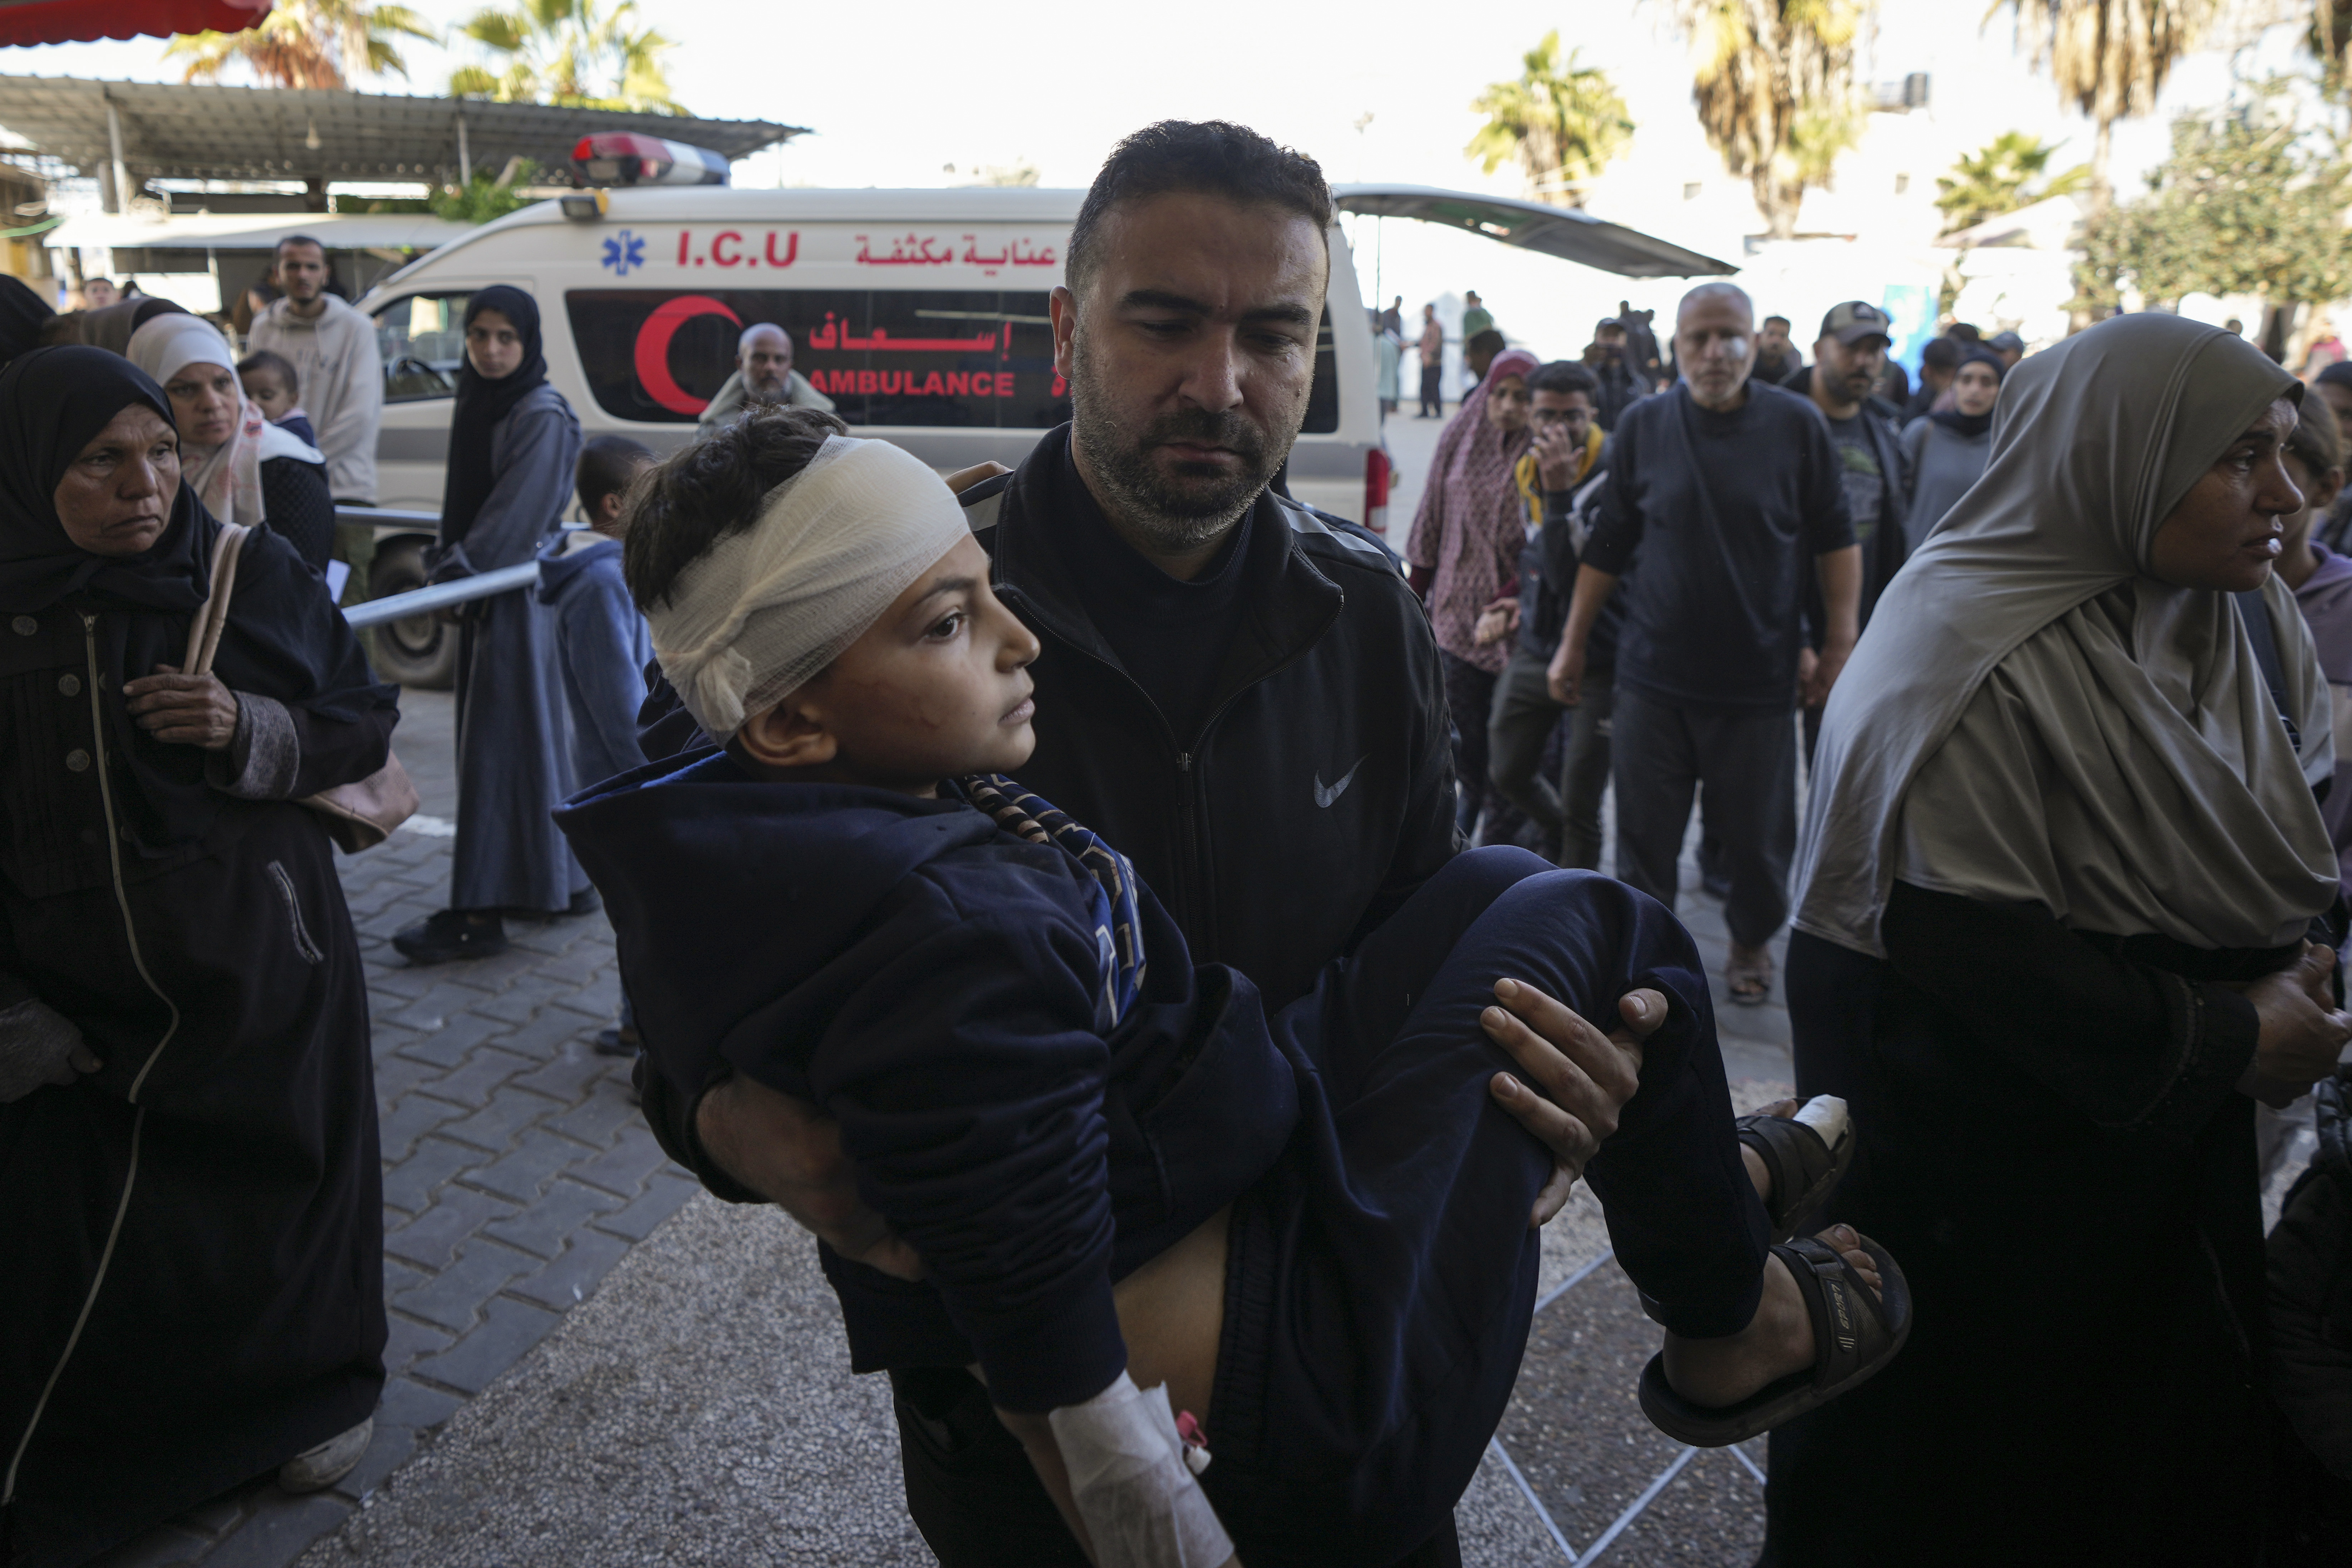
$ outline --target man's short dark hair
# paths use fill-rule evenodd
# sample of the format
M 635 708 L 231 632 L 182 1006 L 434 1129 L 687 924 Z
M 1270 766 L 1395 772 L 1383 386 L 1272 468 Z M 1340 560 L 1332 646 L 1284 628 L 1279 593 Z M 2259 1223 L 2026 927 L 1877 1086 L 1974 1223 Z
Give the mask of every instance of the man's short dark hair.
M 753 524 L 770 490 L 803 469 L 830 436 L 846 433 L 846 425 L 831 414 L 812 408 L 755 404 L 744 415 L 661 460 L 632 492 L 625 519 L 624 574 L 639 608 L 649 611 L 667 598 L 679 574 L 722 538 Z
M 1961 358 L 1959 346 L 1947 338 L 1937 338 L 1926 342 L 1921 351 L 1922 368 L 1956 370 Z
M 1582 392 L 1598 407 L 1600 387 L 1597 379 L 1586 366 L 1571 361 L 1557 361 L 1543 364 L 1528 378 L 1527 386 L 1530 395 L 1546 392 L 1562 395 Z
M 1785 329 L 1792 328 L 1792 323 L 1790 319 L 1784 316 L 1775 314 L 1766 316 L 1762 319 L 1761 325 L 1769 325 L 1775 322 L 1779 323 Z
M 258 350 L 236 362 L 236 369 L 240 378 L 257 371 L 267 373 L 278 378 L 289 399 L 299 400 L 299 378 L 295 366 L 284 357 L 271 351 Z
M 576 466 L 576 489 L 581 507 L 593 517 L 605 498 L 626 489 L 636 475 L 640 466 L 655 461 L 653 451 L 636 440 L 619 435 L 605 435 L 584 443 Z
M 1270 205 L 1311 220 L 1319 237 L 1327 236 L 1334 213 L 1330 191 L 1318 163 L 1247 127 L 1225 121 L 1169 121 L 1150 125 L 1126 137 L 1114 149 L 1091 184 L 1072 229 L 1066 259 L 1066 280 L 1073 290 L 1082 294 L 1098 263 L 1097 233 L 1106 217 L 1118 205 L 1171 193 L 1213 195 L 1242 205 Z
M 273 255 L 280 255 L 287 247 L 296 245 L 308 245 L 319 249 L 323 263 L 327 258 L 327 247 L 322 240 L 309 235 L 297 233 L 281 237 L 277 242 L 273 251 Z
M 1490 356 L 1501 353 L 1507 345 L 1505 336 L 1498 329 L 1486 329 L 1471 336 L 1465 344 L 1465 353 L 1484 353 Z
M 1979 328 L 1969 322 L 1956 322 L 1947 330 L 1946 336 L 1959 342 L 1969 344 L 1980 342 L 1982 335 Z

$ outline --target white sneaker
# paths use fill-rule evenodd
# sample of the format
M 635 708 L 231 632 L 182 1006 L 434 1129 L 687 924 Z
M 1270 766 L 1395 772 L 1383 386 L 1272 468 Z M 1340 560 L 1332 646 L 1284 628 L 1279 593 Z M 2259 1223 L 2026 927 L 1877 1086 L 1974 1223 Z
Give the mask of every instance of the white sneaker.
M 299 1494 L 319 1491 L 333 1484 L 355 1468 L 369 1447 L 373 1434 L 372 1417 L 281 1464 L 277 1480 L 286 1492 Z

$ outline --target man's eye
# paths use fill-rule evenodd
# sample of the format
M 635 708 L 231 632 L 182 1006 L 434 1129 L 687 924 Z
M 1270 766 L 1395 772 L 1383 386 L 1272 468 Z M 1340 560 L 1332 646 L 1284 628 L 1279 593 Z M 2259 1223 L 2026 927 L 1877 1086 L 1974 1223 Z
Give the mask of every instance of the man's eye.
M 950 640 L 959 634 L 966 618 L 963 611 L 955 611 L 943 617 L 930 627 L 926 635 L 940 640 Z

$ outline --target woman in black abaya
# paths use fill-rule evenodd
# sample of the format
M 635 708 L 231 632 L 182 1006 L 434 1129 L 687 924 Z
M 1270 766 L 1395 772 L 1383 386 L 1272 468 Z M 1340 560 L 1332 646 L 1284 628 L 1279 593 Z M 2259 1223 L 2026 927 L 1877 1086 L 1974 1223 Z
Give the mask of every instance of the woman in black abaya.
M 380 1186 L 375 1115 L 362 966 L 323 826 L 298 800 L 381 768 L 397 713 L 316 575 L 267 530 L 247 539 L 211 677 L 177 675 L 222 529 L 182 482 L 170 402 L 125 359 L 90 347 L 51 347 L 23 355 L 0 374 L 0 1555 L 13 1568 L 77 1563 L 233 1486 L 274 1469 L 293 1488 L 323 1487 L 359 1458 L 383 1377 Z

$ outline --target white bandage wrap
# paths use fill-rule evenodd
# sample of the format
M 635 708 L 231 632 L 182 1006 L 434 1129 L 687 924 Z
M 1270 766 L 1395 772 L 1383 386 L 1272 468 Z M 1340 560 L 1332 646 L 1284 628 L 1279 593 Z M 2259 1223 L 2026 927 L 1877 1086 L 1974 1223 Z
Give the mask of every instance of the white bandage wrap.
M 1054 1409 L 1048 1417 L 1100 1568 L 1217 1568 L 1234 1556 L 1234 1548 L 1188 1465 L 1164 1384 L 1140 1392 L 1125 1372 L 1106 1391 L 1083 1404 Z
M 892 602 L 969 531 L 960 503 L 931 468 L 887 441 L 830 437 L 806 468 L 769 493 L 753 525 L 723 538 L 679 574 L 667 597 L 647 616 L 662 671 L 705 732 L 719 740 L 824 668 L 875 622 Z

